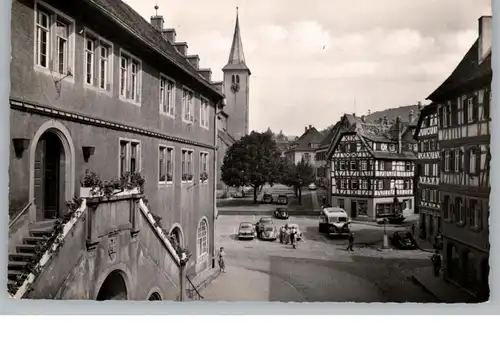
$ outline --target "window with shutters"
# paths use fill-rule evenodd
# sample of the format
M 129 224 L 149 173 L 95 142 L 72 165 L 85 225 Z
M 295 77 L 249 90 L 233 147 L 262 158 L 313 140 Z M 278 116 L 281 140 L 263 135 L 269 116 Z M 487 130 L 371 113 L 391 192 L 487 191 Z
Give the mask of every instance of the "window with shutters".
M 437 163 L 435 163 L 431 166 L 433 166 L 433 175 L 437 177 L 438 175 L 439 177 L 439 164 Z
M 86 28 L 85 27 L 84 34 L 85 55 L 84 58 L 84 79 L 86 87 L 102 90 L 109 92 L 111 92 L 112 75 L 112 65 L 113 45 L 108 41 Z
M 141 164 L 140 141 L 134 140 L 124 139 L 120 138 L 119 145 L 120 150 L 119 174 L 120 176 L 127 172 L 135 173 L 133 172 L 140 172 L 141 168 Z
M 368 185 L 368 181 L 366 180 L 362 180 L 361 184 L 361 188 L 364 190 L 368 190 L 369 189 Z
M 357 170 L 357 162 L 355 161 L 350 161 L 350 169 L 353 170 Z
M 461 151 L 458 149 L 456 149 L 454 153 L 454 159 L 455 163 L 454 164 L 454 168 L 455 172 L 460 172 L 461 170 Z
M 182 101 L 182 121 L 186 123 L 191 123 L 194 121 L 194 117 L 193 113 L 194 109 L 194 93 L 188 89 L 184 88 L 183 92 Z
M 444 168 L 445 172 L 449 172 L 451 167 L 451 156 L 450 151 L 445 151 L 444 164 Z
M 478 151 L 477 153 L 477 148 L 473 148 L 469 150 L 469 173 L 475 175 L 473 174 L 478 174 L 477 169 L 478 155 L 477 157 Z
M 66 15 L 52 7 L 40 1 L 36 1 L 35 6 L 35 35 L 33 40 L 35 45 L 35 69 L 40 70 L 52 75 L 53 72 L 63 75 L 65 80 L 74 81 L 73 74 L 75 59 L 74 55 L 75 47 L 75 21 Z
M 429 163 L 426 163 L 424 166 L 424 176 L 429 176 Z
M 160 85 L 160 94 L 159 92 L 160 100 L 159 104 L 160 106 L 160 113 L 166 115 L 170 117 L 175 117 L 175 90 L 176 86 L 173 80 L 161 74 L 159 79 Z
M 367 162 L 366 160 L 362 160 L 361 163 L 361 170 L 366 171 L 367 169 Z
M 141 81 L 142 77 L 141 66 L 141 61 L 124 50 L 120 50 L 120 58 L 119 56 L 120 67 L 119 82 L 120 86 L 119 91 L 119 95 L 120 99 L 133 103 L 140 105 L 141 101 Z
M 474 122 L 475 118 L 474 117 L 474 100 L 471 96 L 470 98 L 467 98 L 467 103 L 466 101 L 467 106 L 468 120 L 469 123 Z
M 384 171 L 385 169 L 385 162 L 382 160 L 378 160 L 378 170 Z

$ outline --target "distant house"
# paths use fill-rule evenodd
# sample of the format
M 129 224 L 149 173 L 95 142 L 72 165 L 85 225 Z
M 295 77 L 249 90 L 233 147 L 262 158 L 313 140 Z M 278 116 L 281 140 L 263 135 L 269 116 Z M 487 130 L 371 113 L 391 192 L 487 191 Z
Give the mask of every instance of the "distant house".
M 414 212 L 414 173 L 414 164 L 416 157 L 416 143 L 412 136 L 416 126 L 412 116 L 409 124 L 411 109 L 406 108 L 406 122 L 402 111 L 391 121 L 384 115 L 381 120 L 377 117 L 371 121 L 365 116 L 358 117 L 354 114 L 345 114 L 340 122 L 340 126 L 334 131 L 335 135 L 326 152 L 326 158 L 331 168 L 331 183 L 328 190 L 327 203 L 344 208 L 352 218 L 365 218 L 373 220 L 394 212 L 394 206 L 406 213 Z
M 285 152 L 285 155 L 287 158 L 295 163 L 299 163 L 303 159 L 311 164 L 315 168 L 317 167 L 315 161 L 315 154 L 320 145 L 323 140 L 323 134 L 319 132 L 316 128 L 311 125 L 305 127 L 305 131 L 297 140 L 293 141 Z
M 340 121 L 338 121 L 330 130 L 321 142 L 315 154 L 315 160 L 317 168 L 317 179 L 319 184 L 326 187 L 329 185 L 330 177 L 330 166 L 327 164 L 329 163 L 326 159 L 326 154 L 330 144 L 335 137 L 337 132 L 340 127 Z

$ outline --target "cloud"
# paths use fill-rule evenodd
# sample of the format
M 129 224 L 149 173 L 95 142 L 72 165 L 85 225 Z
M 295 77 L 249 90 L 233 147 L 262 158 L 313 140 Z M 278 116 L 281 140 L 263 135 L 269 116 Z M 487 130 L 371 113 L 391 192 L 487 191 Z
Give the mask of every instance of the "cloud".
M 200 54 L 200 66 L 212 68 L 214 81 L 222 79 L 222 68 L 227 61 L 232 39 L 235 20 L 235 7 L 239 6 L 240 25 L 246 61 L 252 72 L 250 95 L 250 124 L 253 129 L 264 130 L 268 127 L 291 134 L 302 134 L 305 125 L 312 124 L 319 128 L 335 123 L 343 112 L 377 110 L 420 102 L 445 80 L 477 38 L 479 16 L 491 14 L 490 0 L 457 1 L 453 0 L 358 0 L 354 1 L 336 0 L 315 0 L 314 4 L 295 2 L 292 7 L 290 0 L 219 0 L 215 1 L 197 0 L 169 1 L 159 0 L 159 14 L 164 15 L 166 26 L 176 28 L 178 41 L 187 41 L 190 54 Z M 154 13 L 155 0 L 125 0 L 148 20 Z

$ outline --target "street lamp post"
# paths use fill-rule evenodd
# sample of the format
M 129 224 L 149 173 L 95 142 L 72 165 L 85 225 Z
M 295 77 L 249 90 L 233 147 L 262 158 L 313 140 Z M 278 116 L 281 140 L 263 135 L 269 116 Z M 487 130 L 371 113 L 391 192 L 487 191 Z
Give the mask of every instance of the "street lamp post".
M 387 232 L 386 231 L 387 218 L 384 218 L 383 222 L 384 226 L 383 244 L 383 249 L 387 249 L 389 248 Z

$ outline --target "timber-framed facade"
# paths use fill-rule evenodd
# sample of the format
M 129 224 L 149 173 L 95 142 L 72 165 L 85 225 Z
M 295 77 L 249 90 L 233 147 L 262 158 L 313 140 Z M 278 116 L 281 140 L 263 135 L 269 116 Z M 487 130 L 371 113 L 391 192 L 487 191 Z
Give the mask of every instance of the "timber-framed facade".
M 440 168 L 439 169 L 440 159 L 438 136 L 438 107 L 434 102 L 422 109 L 415 133 L 415 137 L 418 143 L 418 150 L 416 168 L 417 169 L 418 183 L 417 204 L 420 216 L 419 219 L 419 234 L 420 238 L 427 240 L 432 244 L 436 244 L 436 238 L 441 232 L 441 214 L 439 196 Z
M 484 16 L 479 19 L 479 37 L 449 77 L 428 98 L 437 104 L 439 117 L 438 137 L 440 156 L 440 179 L 439 186 L 443 235 L 443 264 L 444 278 L 471 292 L 482 302 L 489 297 L 488 277 L 489 273 L 489 216 L 490 172 L 491 94 L 492 71 L 491 66 L 491 42 L 492 18 Z
M 416 150 L 416 143 L 412 138 L 413 125 L 403 121 L 398 117 L 393 121 L 388 121 L 386 117 L 379 123 L 368 123 L 364 116 L 346 115 L 342 119 L 340 129 L 329 148 L 327 155 L 331 165 L 331 205 L 343 208 L 352 219 L 361 219 L 373 221 L 395 212 L 395 208 L 404 213 L 411 213 L 414 209 L 414 181 Z

